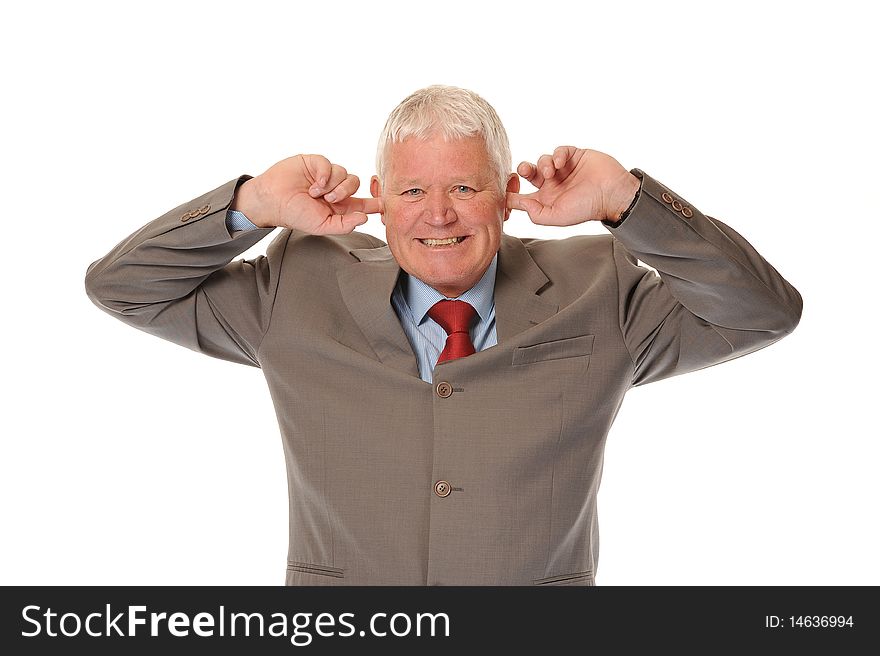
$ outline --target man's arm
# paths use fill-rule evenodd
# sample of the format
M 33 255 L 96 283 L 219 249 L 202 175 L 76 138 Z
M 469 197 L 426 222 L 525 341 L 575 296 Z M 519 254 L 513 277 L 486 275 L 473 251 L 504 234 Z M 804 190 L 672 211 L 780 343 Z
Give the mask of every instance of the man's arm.
M 268 249 L 267 255 L 248 261 L 230 261 L 256 243 L 276 225 L 315 234 L 344 234 L 367 220 L 366 212 L 377 210 L 377 201 L 350 197 L 360 184 L 357 177 L 317 155 L 300 155 L 279 162 L 256 179 L 245 175 L 169 212 L 138 230 L 89 267 L 86 276 L 86 293 L 97 306 L 131 326 L 215 357 L 257 366 L 257 352 L 271 316 L 284 248 L 290 232 L 281 234 Z M 226 218 L 228 208 L 242 210 L 259 229 L 229 233 Z
M 589 220 L 602 220 L 614 236 L 613 247 L 618 276 L 619 318 L 623 338 L 634 364 L 633 386 L 717 364 L 761 348 L 791 332 L 800 320 L 802 301 L 798 292 L 739 234 L 718 220 L 708 217 L 672 191 L 638 170 L 627 172 L 617 161 L 603 153 L 564 146 L 532 163 L 523 162 L 517 171 L 539 189 L 533 194 L 507 194 L 510 208 L 526 210 L 534 222 L 549 225 L 570 225 Z M 658 270 L 660 276 L 636 263 L 637 258 Z
M 121 242 L 106 255 L 88 268 L 85 281 L 88 296 L 98 307 L 133 327 L 215 357 L 256 366 L 256 348 L 267 323 L 277 274 L 266 257 L 230 263 L 232 259 L 255 244 L 272 230 L 266 229 L 238 233 L 231 238 L 226 225 L 226 214 L 237 188 L 246 178 L 239 178 L 176 208 L 148 224 Z M 270 250 L 283 248 L 283 244 L 277 243 Z
M 802 296 L 742 236 L 721 221 L 707 216 L 680 196 L 641 171 L 636 171 L 642 179 L 641 190 L 627 218 L 616 228 L 609 228 L 614 236 L 613 248 L 619 283 L 619 318 L 623 336 L 635 366 L 633 385 L 639 385 L 720 363 L 762 348 L 790 333 L 798 325 L 802 308 Z M 636 258 L 658 270 L 659 275 L 637 264 Z

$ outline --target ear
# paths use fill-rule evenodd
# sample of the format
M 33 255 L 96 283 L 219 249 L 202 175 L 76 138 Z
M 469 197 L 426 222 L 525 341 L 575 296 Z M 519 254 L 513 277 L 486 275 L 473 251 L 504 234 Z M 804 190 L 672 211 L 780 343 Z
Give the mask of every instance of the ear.
M 370 192 L 373 198 L 380 198 L 382 194 L 382 188 L 381 183 L 377 175 L 372 175 L 370 182 Z M 385 224 L 385 219 L 384 208 L 383 206 L 383 211 L 380 212 L 380 215 L 383 225 Z
M 520 179 L 517 173 L 512 173 L 509 177 L 507 182 L 506 189 L 506 193 L 519 193 L 520 189 Z M 505 208 L 504 221 L 506 221 L 509 217 L 511 212 L 511 208 Z

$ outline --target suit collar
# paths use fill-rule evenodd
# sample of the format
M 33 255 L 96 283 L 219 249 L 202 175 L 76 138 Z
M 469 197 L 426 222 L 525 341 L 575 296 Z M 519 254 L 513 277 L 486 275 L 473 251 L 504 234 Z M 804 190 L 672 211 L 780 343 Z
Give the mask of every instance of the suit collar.
M 386 365 L 413 376 L 419 377 L 417 361 L 391 303 L 391 296 L 401 271 L 387 245 L 377 248 L 355 249 L 350 252 L 358 261 L 339 269 L 338 279 L 343 299 L 352 316 L 377 357 Z M 537 295 L 550 281 L 533 259 L 520 239 L 503 234 L 499 251 L 495 290 L 496 326 L 499 345 L 557 313 L 558 307 Z

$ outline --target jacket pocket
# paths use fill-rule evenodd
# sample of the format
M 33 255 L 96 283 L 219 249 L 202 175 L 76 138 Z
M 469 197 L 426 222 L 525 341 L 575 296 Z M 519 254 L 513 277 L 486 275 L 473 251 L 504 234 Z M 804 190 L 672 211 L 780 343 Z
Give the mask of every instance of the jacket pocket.
M 560 575 L 539 579 L 532 580 L 534 585 L 539 585 L 594 586 L 594 581 L 592 571 L 585 571 Z
M 338 578 L 344 578 L 344 569 L 322 565 L 288 560 L 287 567 L 288 576 L 292 572 L 296 572 L 320 576 Z
M 595 335 L 583 335 L 575 337 L 545 342 L 533 345 L 518 347 L 514 349 L 512 361 L 512 365 L 524 365 L 542 361 L 587 356 L 591 354 Z

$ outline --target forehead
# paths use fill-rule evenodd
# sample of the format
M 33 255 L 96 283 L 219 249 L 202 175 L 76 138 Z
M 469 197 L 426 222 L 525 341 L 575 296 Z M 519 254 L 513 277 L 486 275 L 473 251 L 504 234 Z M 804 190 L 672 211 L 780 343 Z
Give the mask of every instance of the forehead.
M 491 168 L 484 140 L 480 136 L 460 138 L 447 141 L 440 135 L 434 135 L 427 138 L 410 137 L 402 141 L 390 144 L 386 159 L 387 176 L 392 180 L 435 178 L 460 176 L 479 177 L 491 176 Z

